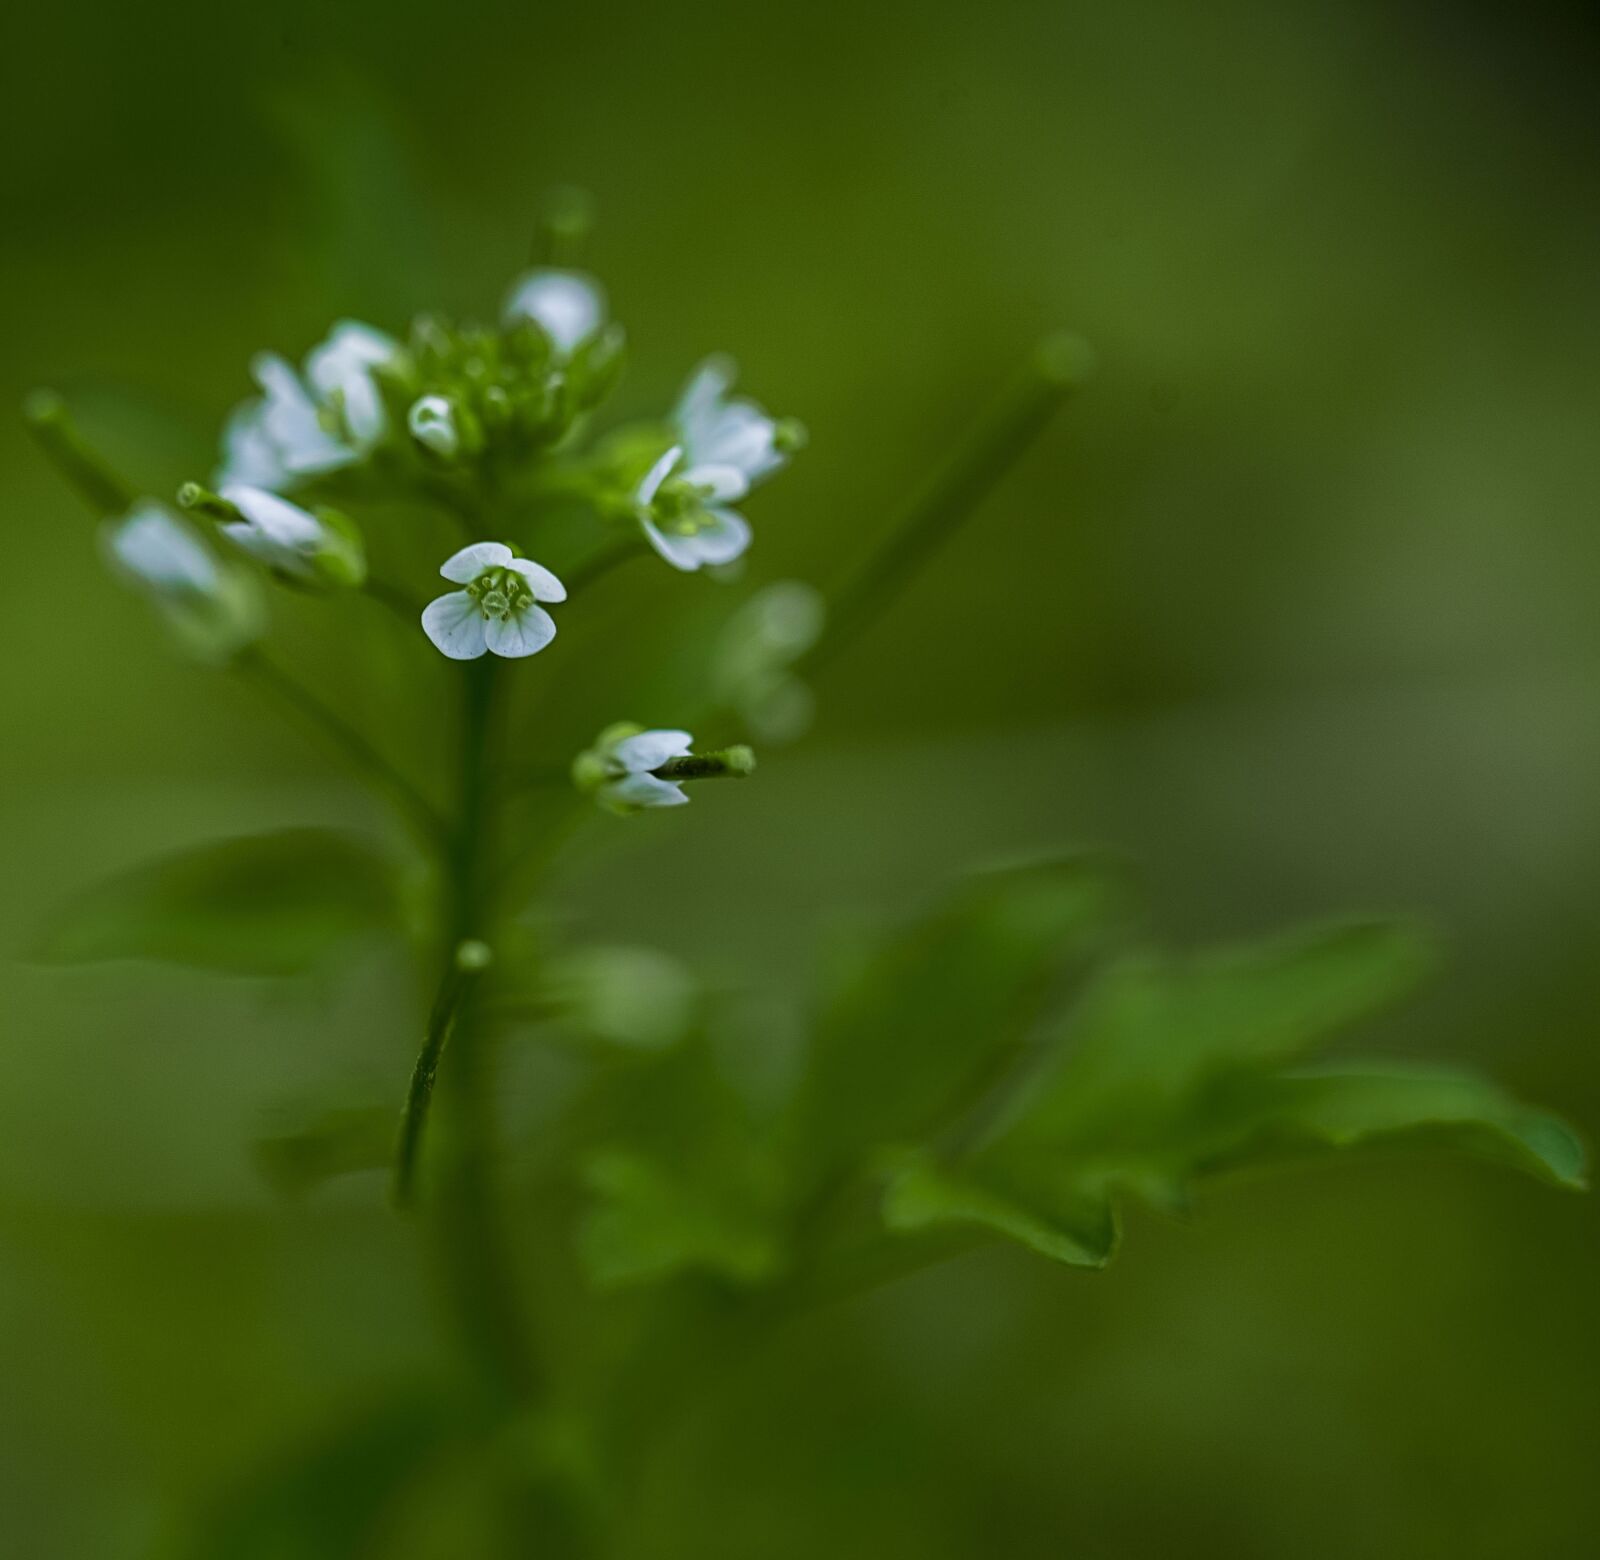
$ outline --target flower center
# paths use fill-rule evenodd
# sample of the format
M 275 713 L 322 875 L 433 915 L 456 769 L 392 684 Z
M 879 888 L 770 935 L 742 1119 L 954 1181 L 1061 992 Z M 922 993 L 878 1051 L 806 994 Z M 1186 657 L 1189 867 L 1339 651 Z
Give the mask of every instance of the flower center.
M 691 482 L 683 475 L 668 477 L 657 490 L 651 506 L 658 526 L 677 535 L 693 535 L 711 523 L 704 504 L 711 495 L 711 489 Z
M 486 571 L 465 587 L 467 595 L 474 601 L 485 620 L 494 619 L 503 620 L 530 607 L 534 601 L 533 593 L 525 578 L 515 570 L 497 566 Z

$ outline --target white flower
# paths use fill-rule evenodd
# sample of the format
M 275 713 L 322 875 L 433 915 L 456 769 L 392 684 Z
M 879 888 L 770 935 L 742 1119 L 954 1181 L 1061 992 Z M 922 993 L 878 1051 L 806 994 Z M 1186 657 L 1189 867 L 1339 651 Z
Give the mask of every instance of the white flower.
M 221 523 L 218 529 L 235 545 L 269 567 L 306 582 L 317 577 L 315 559 L 330 546 L 329 532 L 314 514 L 267 490 L 243 483 L 231 482 L 223 484 L 219 495 L 238 512 L 239 518 Z
M 615 811 L 627 812 L 642 808 L 669 807 L 686 804 L 689 800 L 680 783 L 652 774 L 671 760 L 689 756 L 693 739 L 686 730 L 642 730 L 630 725 L 619 725 L 605 731 L 594 749 L 580 759 L 580 773 L 585 783 L 594 786 L 598 800 Z
M 606 319 L 606 299 L 600 284 L 586 273 L 538 267 L 519 277 L 508 294 L 501 314 L 507 326 L 528 318 L 540 326 L 560 356 L 567 357 L 598 331 Z
M 553 573 L 532 561 L 515 557 L 509 547 L 499 542 L 479 542 L 459 550 L 440 569 L 441 576 L 466 587 L 438 597 L 423 610 L 421 622 L 429 638 L 445 656 L 458 660 L 476 659 L 488 651 L 510 659 L 531 655 L 547 646 L 556 634 L 555 621 L 535 602 L 559 602 L 566 599 L 566 590 Z
M 751 530 L 742 515 L 727 506 L 743 498 L 752 487 L 781 468 L 789 458 L 782 427 L 753 401 L 729 396 L 736 372 L 731 359 L 713 356 L 694 371 L 671 416 L 678 442 L 653 465 L 635 492 L 635 503 L 647 540 L 674 567 L 687 571 L 731 562 L 747 550 Z
M 779 424 L 751 399 L 729 397 L 737 372 L 732 359 L 716 355 L 703 362 L 690 377 L 672 416 L 689 465 L 732 466 L 740 471 L 752 487 L 781 468 L 789 458 L 779 436 Z
M 125 517 L 107 525 L 103 533 L 105 549 L 118 572 L 149 595 L 187 648 L 208 659 L 224 659 L 258 636 L 264 626 L 264 615 L 254 581 L 245 573 L 219 562 L 194 529 L 151 500 L 136 505 Z
M 127 577 L 149 588 L 155 594 L 173 599 L 213 595 L 222 576 L 217 562 L 196 532 L 153 501 L 140 504 L 106 530 L 106 546 L 113 560 Z
M 651 546 L 674 567 L 690 573 L 706 565 L 727 564 L 742 555 L 752 536 L 746 519 L 726 505 L 743 497 L 750 485 L 740 468 L 724 464 L 689 465 L 683 445 L 675 445 L 658 459 L 635 490 L 634 501 L 640 523 Z
M 384 437 L 388 418 L 371 370 L 391 360 L 400 348 L 390 336 L 358 322 L 342 321 L 306 359 L 303 376 L 278 354 L 260 353 L 250 367 L 263 395 L 236 408 L 224 430 L 224 465 L 218 480 L 266 488 L 284 488 L 300 478 L 335 470 L 356 462 Z
M 411 436 L 435 454 L 445 459 L 452 459 L 460 450 L 461 438 L 453 403 L 443 395 L 429 394 L 418 399 L 410 408 L 407 421 Z

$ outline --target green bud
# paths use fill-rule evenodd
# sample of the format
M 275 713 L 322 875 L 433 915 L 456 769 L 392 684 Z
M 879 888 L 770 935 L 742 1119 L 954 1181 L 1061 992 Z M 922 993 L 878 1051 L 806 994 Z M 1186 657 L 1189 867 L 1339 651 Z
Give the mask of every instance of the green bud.
M 184 483 L 179 489 L 176 496 L 179 507 L 190 513 L 217 522 L 233 521 L 241 518 L 237 507 L 197 482 L 190 481 Z

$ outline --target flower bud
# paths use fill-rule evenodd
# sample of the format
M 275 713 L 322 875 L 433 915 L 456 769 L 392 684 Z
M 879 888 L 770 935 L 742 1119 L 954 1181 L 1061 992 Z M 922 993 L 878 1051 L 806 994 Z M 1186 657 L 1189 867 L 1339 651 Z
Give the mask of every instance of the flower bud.
M 435 455 L 446 460 L 454 459 L 460 451 L 462 442 L 454 405 L 447 397 L 430 393 L 418 399 L 410 408 L 407 420 L 412 437 Z

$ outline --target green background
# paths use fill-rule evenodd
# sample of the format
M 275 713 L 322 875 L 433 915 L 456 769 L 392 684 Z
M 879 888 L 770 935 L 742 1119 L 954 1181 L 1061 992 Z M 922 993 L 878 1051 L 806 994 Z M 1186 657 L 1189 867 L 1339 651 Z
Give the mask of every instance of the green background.
M 590 253 L 633 343 L 621 410 L 657 408 L 704 350 L 734 351 L 755 394 L 811 426 L 812 449 L 755 504 L 751 577 L 831 579 L 864 546 L 1041 330 L 1068 323 L 1097 344 L 1104 370 L 910 593 L 825 676 L 813 738 L 674 818 L 643 818 L 562 875 L 563 908 L 596 935 L 659 941 L 729 984 L 781 996 L 802 989 L 824 924 L 914 903 L 966 865 L 1012 851 L 1111 842 L 1136 857 L 1167 933 L 1199 942 L 1338 910 L 1419 910 L 1444 928 L 1453 956 L 1433 990 L 1371 1037 L 1403 1055 L 1477 1062 L 1593 1135 L 1600 1122 L 1595 979 L 1600 850 L 1600 613 L 1595 612 L 1600 233 L 1591 25 L 1577 9 L 1426 4 L 610 5 L 184 5 L 36 7 L 10 17 L 1 71 L 3 399 L 53 383 L 116 459 L 156 492 L 209 468 L 214 431 L 263 345 L 298 355 L 341 313 L 396 329 L 421 305 L 487 313 L 526 255 L 538 193 L 558 180 L 591 188 L 603 213 Z M 989 1251 L 811 1320 L 711 1390 L 656 1459 L 628 1552 L 653 1556 L 1580 1556 L 1594 1543 L 1600 1262 L 1596 1206 L 1466 1163 L 1330 1168 L 1213 1190 L 1189 1224 L 1135 1216 L 1122 1260 L 1098 1276 Z M 4 1084 L 0 1091 L 0 1548 L 31 1560 L 147 1555 L 179 1514 L 389 1380 L 427 1373 L 439 1347 L 432 1295 L 374 1179 L 284 1209 L 257 1184 L 245 1146 L 285 1101 L 343 1089 L 397 1090 L 415 1043 L 411 990 L 385 960 L 311 987 L 27 966 L 19 952 L 51 903 L 109 868 L 216 833 L 368 814 L 322 754 L 228 683 L 180 662 L 98 563 L 91 527 L 13 423 L 0 429 Z M 662 657 L 723 610 L 713 588 L 638 565 L 581 627 L 598 651 Z M 529 734 L 561 753 L 618 713 L 574 683 Z M 428 742 L 432 686 L 386 684 L 387 714 Z M 335 694 L 363 673 L 327 634 L 307 654 Z

